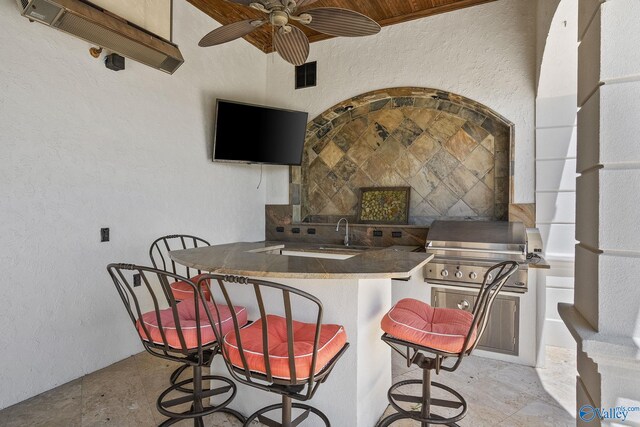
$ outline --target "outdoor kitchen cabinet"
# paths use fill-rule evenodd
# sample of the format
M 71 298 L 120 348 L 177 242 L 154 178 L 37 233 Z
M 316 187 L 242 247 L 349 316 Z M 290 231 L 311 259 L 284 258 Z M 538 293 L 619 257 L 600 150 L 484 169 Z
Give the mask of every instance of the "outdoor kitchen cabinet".
M 498 294 L 495 301 L 483 336 L 477 349 L 518 356 L 519 322 L 519 297 Z M 437 307 L 461 309 L 471 312 L 476 301 L 477 292 L 445 288 L 432 288 L 432 306 Z

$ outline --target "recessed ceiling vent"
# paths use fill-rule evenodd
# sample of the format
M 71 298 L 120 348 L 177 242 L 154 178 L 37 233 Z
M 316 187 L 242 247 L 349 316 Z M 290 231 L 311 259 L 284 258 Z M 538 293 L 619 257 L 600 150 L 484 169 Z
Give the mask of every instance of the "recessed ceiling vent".
M 98 8 L 94 7 L 79 0 L 17 0 L 23 15 L 30 19 L 55 28 L 126 57 L 170 74 L 173 74 L 184 61 L 180 51 L 176 45 L 137 27 Z
M 295 89 L 300 89 L 305 88 L 312 87 L 316 86 L 317 76 L 317 62 L 312 62 L 306 63 L 295 68 Z

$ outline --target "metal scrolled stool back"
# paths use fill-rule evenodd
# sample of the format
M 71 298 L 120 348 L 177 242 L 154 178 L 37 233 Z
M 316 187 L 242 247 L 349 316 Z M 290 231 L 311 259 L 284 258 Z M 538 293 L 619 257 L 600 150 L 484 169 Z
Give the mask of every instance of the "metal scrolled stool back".
M 326 426 L 330 426 L 329 418 L 318 409 L 304 403 L 293 403 L 293 399 L 304 402 L 312 399 L 320 384 L 326 381 L 336 363 L 349 347 L 343 326 L 323 324 L 323 306 L 318 298 L 301 290 L 278 283 L 236 276 L 204 275 L 201 280 L 204 286 L 210 288 L 216 311 L 222 302 L 229 306 L 240 304 L 257 308 L 259 317 L 252 323 L 244 327 L 232 313 L 232 330 L 224 336 L 220 335 L 222 356 L 232 377 L 238 382 L 264 391 L 281 395 L 283 402 L 259 409 L 247 418 L 245 426 L 250 425 L 256 419 L 267 426 L 296 427 L 314 413 Z M 281 410 L 280 421 L 267 418 L 266 413 Z M 301 353 L 295 343 L 303 345 L 305 349 L 311 348 L 310 352 Z M 302 411 L 294 418 L 293 409 Z M 294 318 L 300 314 L 304 321 Z
M 210 246 L 210 243 L 201 237 L 185 234 L 173 234 L 163 236 L 158 238 L 150 245 L 149 254 L 150 259 L 154 268 L 166 271 L 188 278 L 197 283 L 203 271 L 178 264 L 169 257 L 170 251 L 196 248 Z M 176 301 L 193 298 L 191 288 L 188 284 L 181 281 L 174 281 L 169 285 L 170 291 Z M 170 376 L 170 383 L 174 384 L 179 381 L 180 377 L 190 366 L 184 365 L 175 370 Z M 180 390 L 187 393 L 193 391 L 182 387 Z M 209 300 L 209 295 L 205 294 L 205 298 Z M 169 300 L 169 294 L 165 295 Z
M 220 376 L 202 375 L 202 368 L 210 365 L 213 358 L 219 351 L 219 342 L 215 330 L 217 325 L 221 324 L 223 319 L 212 314 L 211 305 L 203 296 L 202 289 L 187 278 L 159 269 L 129 264 L 108 264 L 107 270 L 146 351 L 157 357 L 180 363 L 192 368 L 193 377 L 173 384 L 161 393 L 157 400 L 157 408 L 160 413 L 169 418 L 160 426 L 168 426 L 186 419 L 192 419 L 196 427 L 204 426 L 203 417 L 218 412 L 226 412 L 244 422 L 243 414 L 226 407 L 236 395 L 236 386 L 230 379 Z M 178 304 L 170 290 L 170 284 L 176 281 L 187 283 L 192 289 L 193 298 Z M 207 400 L 215 396 L 224 398 L 219 404 L 209 404 Z M 141 285 L 134 290 L 134 274 L 139 275 Z M 188 410 L 177 411 L 176 407 L 187 404 L 191 405 Z M 203 387 L 203 381 L 211 381 L 211 387 L 207 388 Z M 170 397 L 171 392 L 181 392 L 179 397 Z M 185 396 L 183 390 L 186 385 L 192 385 Z M 228 310 L 235 312 L 243 308 L 237 307 Z M 214 388 L 214 382 L 223 384 Z
M 169 257 L 169 252 L 177 250 L 191 249 L 210 246 L 209 242 L 200 237 L 184 234 L 174 234 L 162 236 L 158 238 L 150 245 L 149 254 L 150 259 L 154 268 L 170 272 L 191 279 L 194 283 L 198 280 L 203 271 L 178 264 Z M 176 286 L 172 286 L 171 288 L 177 300 L 186 299 L 190 297 L 186 292 L 181 293 L 176 290 Z M 184 290 L 189 291 L 187 285 Z
M 467 402 L 459 392 L 443 384 L 431 381 L 432 370 L 438 374 L 442 371 L 453 372 L 459 367 L 464 357 L 470 355 L 478 344 L 486 328 L 493 303 L 507 281 L 518 269 L 518 262 L 507 261 L 495 265 L 486 272 L 471 314 L 463 310 L 434 308 L 423 302 L 409 299 L 400 301 L 385 317 L 382 322 L 382 328 L 385 332 L 381 337 L 391 348 L 405 358 L 409 367 L 413 364 L 422 369 L 423 376 L 422 380 L 405 380 L 392 385 L 388 392 L 389 403 L 397 412 L 381 419 L 376 427 L 386 427 L 402 419 L 410 419 L 420 422 L 422 426 L 437 425 L 458 426 L 457 422 L 463 419 L 467 412 Z M 441 325 L 447 325 L 447 319 L 453 320 L 461 325 L 458 337 L 454 340 L 431 335 L 425 330 L 424 339 L 419 340 L 396 318 L 402 315 L 401 311 L 404 306 L 415 310 L 424 310 L 432 315 L 432 319 L 443 318 Z M 411 385 L 421 385 L 422 392 L 420 396 L 398 393 L 398 389 Z M 434 407 L 455 411 L 460 411 L 452 415 L 444 416 L 431 412 Z M 450 398 L 446 399 L 432 397 L 432 387 L 442 390 Z M 402 408 L 398 402 L 403 402 L 418 405 L 409 410 Z M 452 365 L 447 363 L 453 359 Z

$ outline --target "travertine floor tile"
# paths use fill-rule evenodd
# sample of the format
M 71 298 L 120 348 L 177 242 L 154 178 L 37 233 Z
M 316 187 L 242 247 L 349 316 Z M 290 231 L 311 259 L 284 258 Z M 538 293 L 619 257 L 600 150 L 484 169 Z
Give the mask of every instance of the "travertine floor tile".
M 28 400 L 0 411 L 0 426 L 7 427 L 76 427 L 81 425 L 81 397 L 82 379 L 78 379 L 34 397 Z
M 394 377 L 402 375 L 408 372 L 413 371 L 419 369 L 415 365 L 411 365 L 411 366 L 407 368 L 406 359 L 398 354 L 394 351 L 392 354 L 392 373 Z
M 575 426 L 575 418 L 561 407 L 544 402 L 539 401 L 535 401 L 502 422 L 499 426 L 510 427 L 570 427 Z
M 111 366 L 84 377 L 82 384 L 83 393 L 82 404 L 82 427 L 102 425 L 124 426 L 151 426 L 155 425 L 153 413 L 154 408 L 150 406 L 145 394 L 145 389 L 141 386 L 142 382 L 138 373 L 139 369 L 136 357 L 131 357 Z
M 457 372 L 444 372 L 431 378 L 455 389 L 465 397 L 469 405 L 468 415 L 458 424 L 469 427 L 500 426 L 510 427 L 575 426 L 575 351 L 550 347 L 547 350 L 548 362 L 544 368 L 536 369 L 474 356 L 464 359 Z M 142 353 L 4 410 L 0 411 L 0 425 L 4 427 L 42 426 L 53 427 L 78 427 L 102 425 L 123 426 L 156 426 L 166 419 L 156 410 L 156 400 L 161 391 L 169 387 L 169 375 L 180 365 L 151 356 L 147 353 Z M 414 366 L 407 368 L 400 357 L 393 357 L 394 383 L 406 379 L 422 379 L 422 372 Z M 215 414 L 205 418 L 206 427 L 238 427 L 243 424 L 227 414 Z M 402 393 L 419 395 L 421 391 L 419 384 L 401 389 Z M 393 427 L 419 427 L 418 422 L 403 419 Z M 186 420 L 175 426 L 192 426 L 194 422 Z M 433 396 L 447 398 L 438 389 Z M 413 404 L 402 404 L 401 407 L 411 408 Z M 393 408 L 387 408 L 387 414 L 393 412 Z
M 548 346 L 546 367 L 539 369 L 473 356 L 464 359 L 456 372 L 443 372 L 437 376 L 432 374 L 432 380 L 449 386 L 461 393 L 468 402 L 469 408 L 467 415 L 459 424 L 463 426 L 477 427 L 490 426 L 546 426 L 557 417 L 558 426 L 575 425 L 575 351 Z M 410 379 L 422 379 L 422 372 L 418 369 L 407 370 L 399 358 L 394 363 L 394 382 Z M 422 392 L 419 384 L 404 387 L 399 391 L 405 394 L 418 395 Z M 418 422 L 404 420 L 393 425 L 398 427 L 419 426 Z M 394 413 L 393 409 L 389 407 L 385 414 Z

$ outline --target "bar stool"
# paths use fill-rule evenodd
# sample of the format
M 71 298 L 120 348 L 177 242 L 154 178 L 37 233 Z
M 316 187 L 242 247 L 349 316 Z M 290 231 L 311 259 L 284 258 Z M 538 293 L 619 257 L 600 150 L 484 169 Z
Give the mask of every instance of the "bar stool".
M 217 333 L 228 333 L 231 329 L 231 316 L 239 328 L 247 323 L 247 311 L 244 307 L 216 305 L 204 299 L 202 290 L 189 279 L 161 270 L 128 264 L 109 264 L 107 269 L 131 319 L 145 349 L 154 356 L 173 361 L 192 367 L 194 377 L 173 384 L 161 393 L 157 400 L 157 408 L 160 413 L 170 418 L 160 425 L 168 426 L 185 419 L 193 419 L 195 427 L 204 426 L 202 417 L 218 412 L 226 412 L 245 422 L 243 414 L 226 407 L 236 395 L 236 386 L 230 379 L 220 376 L 202 375 L 202 367 L 209 366 L 220 347 Z M 169 288 L 170 282 L 181 281 L 191 286 L 193 298 L 177 304 Z M 226 399 L 218 405 L 205 404 L 205 399 L 225 395 Z M 215 388 L 203 388 L 203 381 L 223 382 L 223 385 Z M 134 274 L 139 275 L 141 285 L 135 292 L 132 285 Z M 190 410 L 178 412 L 172 408 L 187 403 L 191 404 Z M 188 395 L 170 399 L 170 393 L 187 390 Z M 152 310 L 144 312 L 141 307 L 153 306 Z M 192 385 L 192 389 L 184 389 L 188 385 Z M 162 289 L 163 293 L 159 293 L 158 286 Z M 161 298 L 168 295 L 168 299 Z
M 381 326 L 384 332 L 382 339 L 394 350 L 407 359 L 407 368 L 414 364 L 423 370 L 423 380 L 405 380 L 392 385 L 387 394 L 390 404 L 397 412 L 386 417 L 378 422 L 377 427 L 386 427 L 401 419 L 410 419 L 420 422 L 423 427 L 433 424 L 439 425 L 458 426 L 457 422 L 465 417 L 467 410 L 467 403 L 460 393 L 445 385 L 431 381 L 431 372 L 438 374 L 442 371 L 453 372 L 458 368 L 464 357 L 470 355 L 477 345 L 484 332 L 494 300 L 506 282 L 518 269 L 517 262 L 507 261 L 495 265 L 486 272 L 481 288 L 471 313 L 463 310 L 432 307 L 428 304 L 414 299 L 405 299 L 398 302 L 382 319 Z M 399 388 L 420 383 L 422 387 L 421 396 L 413 396 L 396 392 Z M 432 407 L 447 408 L 460 411 L 455 416 L 445 417 L 431 412 Z M 442 390 L 454 399 L 441 399 L 431 397 L 432 387 Z M 406 410 L 400 407 L 398 402 L 407 402 L 421 405 L 421 410 Z M 449 360 L 455 360 L 448 367 L 444 364 Z
M 331 426 L 328 418 L 318 409 L 304 403 L 292 403 L 292 400 L 307 401 L 313 397 L 320 384 L 326 381 L 335 364 L 349 346 L 344 328 L 339 325 L 323 324 L 323 305 L 317 298 L 301 290 L 277 283 L 234 276 L 206 275 L 200 280 L 207 286 L 211 285 L 212 296 L 221 293 L 227 305 L 232 306 L 236 293 L 256 301 L 261 317 L 244 328 L 238 316 L 231 312 L 232 328 L 225 336 L 222 327 L 217 327 L 224 360 L 232 377 L 240 383 L 282 396 L 282 402 L 262 408 L 248 417 L 244 425 L 249 426 L 255 419 L 270 427 L 296 427 L 313 412 L 326 426 Z M 313 319 L 314 323 L 305 323 L 293 319 L 294 302 L 296 309 Z M 267 418 L 266 413 L 281 409 L 281 420 L 277 421 Z M 284 307 L 284 316 L 275 314 L 267 308 L 267 303 L 272 311 L 276 305 Z M 292 420 L 292 408 L 304 410 L 300 415 Z M 221 307 L 213 298 L 216 311 Z
M 177 264 L 167 255 L 170 251 L 210 246 L 209 242 L 199 237 L 188 235 L 175 234 L 161 237 L 155 240 L 151 245 L 149 251 L 149 255 L 154 268 L 159 269 L 189 278 L 193 283 L 197 283 L 202 275 L 202 271 Z M 178 280 L 170 284 L 171 293 L 177 301 L 193 298 L 193 291 L 190 285 L 184 281 Z M 206 290 L 203 294 L 206 300 L 211 299 Z
M 189 249 L 210 246 L 209 242 L 199 237 L 183 234 L 174 234 L 160 237 L 151 244 L 149 251 L 149 255 L 154 268 L 171 272 L 174 274 L 190 278 L 193 283 L 197 283 L 202 276 L 202 271 L 177 264 L 169 257 L 168 253 L 174 250 Z M 180 301 L 194 298 L 193 290 L 190 284 L 180 280 L 171 282 L 169 287 L 174 299 L 179 302 Z M 175 370 L 170 376 L 170 384 L 174 384 L 179 381 L 181 376 L 189 367 L 189 365 L 183 365 Z M 207 289 L 203 289 L 203 295 L 206 300 L 210 300 L 210 296 Z M 183 387 L 178 390 L 188 393 L 193 391 Z

